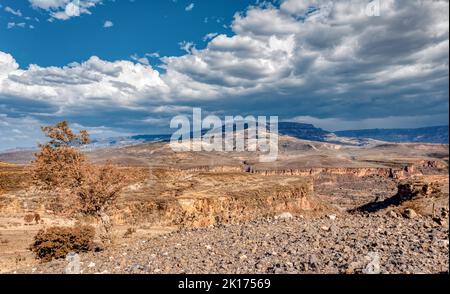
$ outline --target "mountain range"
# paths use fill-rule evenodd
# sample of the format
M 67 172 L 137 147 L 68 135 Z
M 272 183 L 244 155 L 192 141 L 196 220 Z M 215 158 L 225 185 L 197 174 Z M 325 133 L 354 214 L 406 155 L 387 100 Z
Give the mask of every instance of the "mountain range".
M 289 136 L 299 139 L 313 141 L 326 142 L 347 145 L 363 145 L 372 140 L 388 142 L 407 143 L 424 143 L 449 144 L 449 126 L 438 126 L 422 128 L 398 129 L 378 129 L 352 130 L 331 132 L 318 128 L 311 124 L 292 122 L 280 122 L 278 126 L 278 134 Z M 90 145 L 89 148 L 110 147 L 115 147 L 152 142 L 166 142 L 170 140 L 171 134 L 161 134 L 159 135 L 140 135 L 124 137 L 118 137 L 94 140 Z M 202 130 L 202 135 L 207 131 Z
M 337 136 L 357 138 L 370 138 L 376 140 L 391 142 L 404 143 L 410 142 L 415 143 L 434 143 L 449 144 L 449 126 L 433 126 L 435 127 L 430 127 L 410 129 L 374 129 L 358 130 L 340 131 L 334 132 Z

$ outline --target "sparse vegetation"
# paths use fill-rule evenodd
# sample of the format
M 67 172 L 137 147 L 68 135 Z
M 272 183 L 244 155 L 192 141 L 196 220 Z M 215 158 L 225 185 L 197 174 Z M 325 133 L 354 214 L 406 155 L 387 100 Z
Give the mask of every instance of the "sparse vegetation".
M 125 238 L 130 238 L 135 232 L 136 234 L 136 229 L 133 227 L 129 227 L 126 231 L 123 236 Z
M 123 187 L 125 182 L 125 177 L 123 173 L 111 164 L 107 164 L 109 165 L 101 166 L 85 165 L 83 172 L 83 179 L 79 186 L 76 186 L 75 193 L 80 202 L 80 211 L 87 215 L 99 215 L 103 212 L 113 203 L 114 203 Z
M 91 226 L 82 226 L 78 227 L 52 227 L 45 230 L 40 230 L 34 238 L 34 241 L 30 248 L 36 255 L 39 258 L 43 261 L 48 261 L 55 259 L 64 258 L 68 253 L 73 252 L 77 253 L 90 251 L 95 248 L 94 240 L 95 234 L 95 229 Z
M 48 126 L 42 127 L 42 131 L 50 140 L 46 143 L 40 145 L 40 152 L 35 154 L 36 158 L 32 168 L 32 177 L 35 183 L 39 188 L 48 190 L 61 189 L 69 189 L 79 187 L 82 183 L 84 174 L 83 171 L 87 162 L 86 158 L 76 147 L 86 144 L 90 142 L 88 131 L 80 131 L 80 134 L 75 134 L 69 127 L 67 122 L 63 121 L 53 126 Z
M 27 224 L 31 224 L 34 220 L 35 224 L 39 224 L 39 223 L 41 220 L 40 214 L 38 213 L 35 213 L 31 214 L 26 214 L 24 217 L 24 222 Z
M 27 224 L 31 223 L 34 219 L 34 215 L 32 214 L 28 214 L 24 216 L 24 220 L 26 224 Z
M 394 159 L 388 157 L 381 168 L 364 167 L 365 159 L 379 153 L 361 153 L 363 161 L 354 160 L 359 167 L 332 166 L 319 147 L 316 155 L 324 159 L 325 167 L 304 166 L 286 155 L 276 167 L 261 167 L 249 160 L 246 164 L 255 164 L 255 169 L 251 173 L 245 172 L 239 161 L 225 157 L 224 161 L 207 159 L 212 164 L 205 166 L 204 154 L 174 154 L 162 143 L 145 144 L 114 149 L 99 149 L 88 153 L 78 148 L 80 143 L 71 143 L 66 147 L 82 161 L 71 170 L 79 170 L 79 181 L 51 181 L 55 187 L 46 187 L 44 181 L 35 181 L 42 190 L 14 185 L 4 194 L 0 195 L 0 247 L 3 251 L 0 260 L 0 272 L 17 272 L 48 273 L 63 272 L 68 264 L 64 259 L 47 264 L 36 265 L 42 260 L 30 260 L 30 256 L 36 256 L 45 261 L 56 258 L 64 258 L 67 253 L 102 249 L 100 253 L 81 255 L 83 273 L 157 273 L 235 272 L 264 273 L 362 273 L 366 265 L 367 248 L 375 248 L 380 255 L 382 273 L 424 272 L 429 274 L 448 270 L 448 261 L 444 258 L 448 251 L 448 174 L 444 174 L 429 160 L 420 163 L 417 159 L 428 155 L 428 147 L 415 154 L 407 172 L 396 157 L 410 147 L 401 146 Z M 388 203 L 397 193 L 399 182 L 407 181 L 403 202 L 374 212 L 348 213 L 352 209 L 371 203 Z M 25 166 L 0 163 L 0 172 L 10 173 L 30 169 Z M 404 234 L 410 240 L 420 239 L 420 246 L 409 251 L 411 244 L 398 241 L 398 234 Z M 115 238 L 113 247 L 101 242 L 102 235 L 104 226 Z M 78 239 L 87 235 L 76 230 L 90 224 L 94 241 Z M 91 157 L 100 160 L 114 159 L 128 167 L 90 162 Z M 45 226 L 34 224 L 41 216 L 48 225 L 44 228 L 57 226 L 62 228 L 42 230 L 34 241 L 33 236 Z M 324 254 L 316 253 L 317 243 L 332 245 L 324 247 Z M 207 260 L 203 263 L 197 264 L 190 262 L 200 255 Z M 109 217 L 120 225 L 110 228 Z M 225 258 L 218 259 L 211 255 L 212 250 Z M 33 252 L 23 253 L 24 248 L 32 248 Z M 49 148 L 64 148 L 62 143 Z M 302 238 L 298 239 L 294 232 L 301 232 Z M 228 252 L 234 245 L 236 254 Z M 155 254 L 171 258 L 154 258 Z M 417 191 L 418 197 L 408 198 Z M 29 225 L 24 226 L 25 214 Z M 298 205 L 305 205 L 305 212 Z M 296 146 L 294 150 L 305 150 Z
M 67 122 L 63 121 L 53 126 L 46 126 L 41 129 L 50 140 L 44 144 L 40 145 L 40 152 L 35 154 L 36 158 L 32 168 L 32 176 L 35 186 L 44 191 L 57 193 L 59 201 L 54 207 L 62 206 L 64 210 L 68 210 L 70 214 L 79 213 L 88 216 L 93 216 L 101 220 L 103 227 L 101 234 L 101 239 L 108 242 L 111 224 L 106 211 L 110 205 L 114 203 L 125 184 L 125 175 L 116 167 L 111 164 L 103 165 L 95 165 L 89 162 L 85 155 L 77 148 L 90 142 L 88 131 L 83 130 L 76 134 L 70 128 Z M 72 242 L 72 238 L 62 238 L 60 242 Z M 63 245 L 69 248 L 73 245 L 67 244 Z
M 41 220 L 40 214 L 38 213 L 34 213 L 34 220 L 37 225 Z
M 29 175 L 23 167 L 11 164 L 5 164 L 0 162 L 0 195 L 6 193 L 22 189 L 29 185 Z

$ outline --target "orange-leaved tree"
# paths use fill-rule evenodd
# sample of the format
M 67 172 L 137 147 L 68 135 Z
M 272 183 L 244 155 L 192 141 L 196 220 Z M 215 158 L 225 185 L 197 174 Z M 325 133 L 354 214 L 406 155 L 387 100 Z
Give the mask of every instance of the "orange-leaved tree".
M 97 165 L 90 163 L 84 154 L 80 151 L 79 147 L 90 142 L 88 131 L 82 130 L 77 134 L 72 131 L 65 120 L 53 126 L 46 126 L 41 128 L 50 141 L 40 145 L 40 152 L 35 155 L 36 159 L 33 163 L 32 170 L 33 179 L 37 187 L 47 191 L 64 191 L 64 197 L 70 197 L 76 204 L 70 208 L 85 215 L 98 217 L 102 222 L 105 234 L 101 237 L 108 237 L 110 232 L 111 224 L 106 213 L 107 209 L 115 202 L 126 183 L 126 177 L 119 169 L 111 164 L 103 165 Z
M 41 128 L 44 133 L 50 140 L 44 144 L 39 144 L 40 152 L 34 155 L 36 158 L 32 168 L 32 172 L 34 183 L 41 188 L 46 190 L 63 189 L 69 189 L 77 187 L 83 182 L 83 169 L 86 164 L 86 158 L 76 147 L 90 143 L 89 134 L 84 130 L 76 135 L 69 127 L 68 122 L 64 121 L 52 126 L 45 126 Z

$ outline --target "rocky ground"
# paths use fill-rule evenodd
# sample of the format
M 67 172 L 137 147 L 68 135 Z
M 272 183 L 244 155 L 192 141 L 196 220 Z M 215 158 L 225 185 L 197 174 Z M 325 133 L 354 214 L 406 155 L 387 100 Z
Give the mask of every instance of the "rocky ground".
M 198 229 L 184 229 L 168 234 L 151 238 L 133 237 L 124 243 L 100 252 L 80 255 L 82 273 L 238 273 L 409 273 L 440 273 L 449 271 L 449 241 L 448 220 L 441 226 L 428 217 L 416 216 L 412 219 L 384 212 L 383 213 L 366 215 L 350 214 L 333 215 L 312 219 L 308 219 L 285 214 L 275 220 L 266 219 L 235 225 L 229 225 Z M 31 265 L 17 272 L 36 273 L 63 273 L 68 263 L 64 260 L 57 260 L 45 264 Z

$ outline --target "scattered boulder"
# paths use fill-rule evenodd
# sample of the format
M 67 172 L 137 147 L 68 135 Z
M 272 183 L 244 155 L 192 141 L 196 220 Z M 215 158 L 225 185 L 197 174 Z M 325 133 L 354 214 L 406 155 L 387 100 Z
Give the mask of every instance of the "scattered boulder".
M 408 208 L 404 210 L 403 215 L 404 217 L 409 219 L 413 219 L 418 217 L 418 214 L 412 209 Z
M 435 221 L 438 225 L 442 226 L 445 226 L 447 221 L 448 220 L 441 217 L 434 217 L 433 219 L 432 217 L 433 221 Z
M 331 228 L 327 226 L 323 226 L 320 228 L 324 231 L 329 231 L 330 229 Z
M 66 260 L 68 263 L 65 269 L 65 274 L 72 274 L 72 275 L 81 273 L 80 268 L 80 258 L 79 254 L 75 253 L 76 252 L 72 252 L 68 254 L 67 253 Z
M 309 265 L 314 268 L 316 268 L 318 265 L 318 259 L 316 255 L 312 254 L 311 256 L 310 254 L 309 261 Z
M 369 252 L 365 258 L 369 262 L 366 266 L 362 271 L 364 274 L 380 274 L 381 270 L 380 265 L 380 257 L 378 253 L 376 252 Z
M 335 221 L 331 221 L 326 217 L 309 218 L 305 221 L 295 217 L 292 221 L 286 222 L 279 221 L 270 223 L 263 219 L 259 220 L 211 228 L 195 229 L 183 228 L 174 232 L 155 237 L 145 243 L 137 239 L 130 240 L 125 246 L 111 246 L 97 253 L 84 255 L 85 262 L 82 266 L 82 273 L 101 273 L 105 268 L 111 273 L 168 273 L 181 274 L 200 273 L 257 274 L 278 273 L 282 274 L 299 273 L 335 274 L 339 273 L 358 274 L 423 273 L 427 274 L 440 272 L 448 268 L 448 228 L 435 224 L 431 219 L 421 216 L 413 221 L 403 217 L 401 209 L 398 218 L 392 218 L 386 214 L 368 215 L 347 215 L 339 214 Z M 67 262 L 54 261 L 36 266 L 36 273 L 64 272 Z M 326 226 L 330 231 L 322 231 L 321 226 Z M 31 267 L 23 267 L 25 272 L 31 271 Z M 88 266 L 91 262 L 95 263 L 95 267 Z
M 288 220 L 293 219 L 293 215 L 292 214 L 288 212 L 283 212 L 285 213 L 282 213 L 276 216 L 275 217 L 276 220 Z
M 398 218 L 398 215 L 395 211 L 391 210 L 386 214 L 389 216 L 394 218 Z
M 345 274 L 354 274 L 356 270 L 360 269 L 362 266 L 361 262 L 350 262 L 352 263 L 348 264 L 345 270 Z

